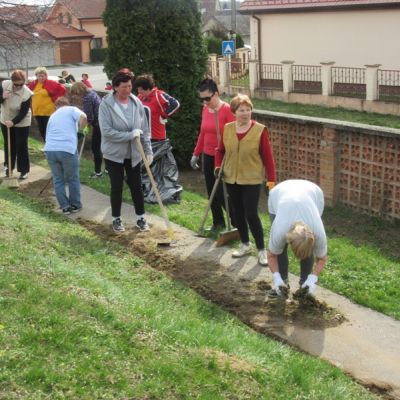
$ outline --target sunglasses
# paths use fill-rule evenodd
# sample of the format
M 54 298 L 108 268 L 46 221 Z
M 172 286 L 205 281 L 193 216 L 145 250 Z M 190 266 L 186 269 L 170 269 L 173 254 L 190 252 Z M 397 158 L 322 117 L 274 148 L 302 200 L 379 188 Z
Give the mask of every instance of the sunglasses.
M 16 87 L 21 87 L 25 85 L 23 84 L 18 84 L 14 83 L 12 84 Z
M 199 99 L 201 102 L 205 102 L 203 101 L 207 102 L 211 101 L 212 98 L 215 94 L 215 93 L 210 96 L 202 97 L 200 95 Z

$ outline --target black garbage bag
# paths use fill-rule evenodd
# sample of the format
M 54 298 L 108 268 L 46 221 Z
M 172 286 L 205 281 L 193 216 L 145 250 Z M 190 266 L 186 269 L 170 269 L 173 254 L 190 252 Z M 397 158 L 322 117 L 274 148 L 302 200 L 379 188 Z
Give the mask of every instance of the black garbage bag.
M 180 203 L 180 196 L 183 189 L 181 185 L 178 184 L 178 169 L 177 164 L 172 152 L 172 147 L 168 139 L 160 141 L 152 142 L 152 147 L 154 159 L 151 165 L 151 170 L 163 203 L 166 204 L 173 204 Z M 157 199 L 144 165 L 142 165 L 142 180 L 144 196 L 144 201 L 147 203 L 153 204 L 157 203 Z

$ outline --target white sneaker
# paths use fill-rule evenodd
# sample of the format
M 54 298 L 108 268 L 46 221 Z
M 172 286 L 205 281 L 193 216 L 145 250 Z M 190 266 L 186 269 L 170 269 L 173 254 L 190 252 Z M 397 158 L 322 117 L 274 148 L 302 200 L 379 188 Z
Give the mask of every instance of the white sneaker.
M 232 253 L 232 257 L 237 258 L 243 257 L 243 256 L 251 253 L 251 245 L 249 242 L 248 244 L 242 243 L 241 247 L 237 250 L 236 250 Z
M 268 265 L 267 254 L 266 250 L 260 250 L 258 253 L 258 263 L 263 266 L 267 266 Z

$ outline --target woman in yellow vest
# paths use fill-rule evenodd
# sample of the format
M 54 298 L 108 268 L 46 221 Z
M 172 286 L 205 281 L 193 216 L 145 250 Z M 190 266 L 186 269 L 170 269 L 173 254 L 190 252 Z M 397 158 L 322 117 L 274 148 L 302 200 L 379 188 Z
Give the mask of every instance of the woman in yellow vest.
M 238 258 L 251 253 L 251 248 L 249 237 L 249 228 L 254 238 L 258 252 L 258 260 L 261 265 L 267 265 L 267 255 L 265 250 L 263 229 L 258 213 L 258 205 L 261 187 L 264 181 L 270 190 L 274 186 L 276 181 L 275 166 L 267 130 L 265 126 L 251 119 L 253 105 L 248 96 L 239 94 L 231 100 L 231 110 L 236 117 L 236 121 L 226 124 L 224 130 L 223 135 L 216 152 L 215 159 L 215 173 L 218 174 L 223 162 L 222 178 L 226 184 L 229 197 L 232 202 L 236 225 L 239 231 L 242 244 L 240 248 L 233 252 L 232 256 Z

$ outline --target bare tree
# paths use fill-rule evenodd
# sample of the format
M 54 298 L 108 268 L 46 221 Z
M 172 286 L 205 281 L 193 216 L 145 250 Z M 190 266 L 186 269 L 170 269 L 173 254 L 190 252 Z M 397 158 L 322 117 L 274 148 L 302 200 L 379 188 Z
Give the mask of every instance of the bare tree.
M 48 36 L 40 28 L 39 24 L 45 20 L 53 0 L 43 0 L 35 1 L 35 4 L 27 4 L 27 1 L 19 0 L 0 0 L 0 55 L 3 59 L 8 73 L 16 65 L 23 69 L 25 63 L 30 54 L 37 49 L 44 40 L 48 40 Z

